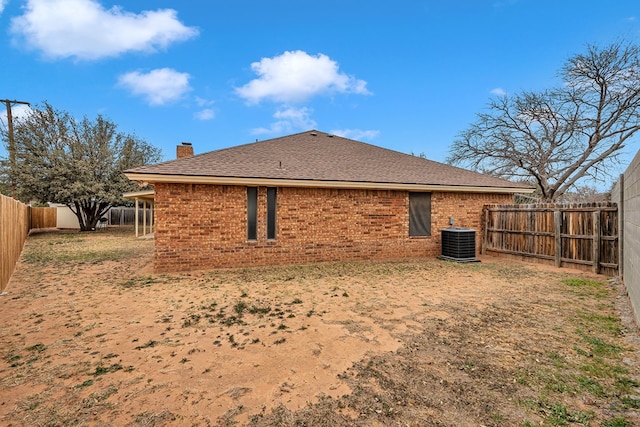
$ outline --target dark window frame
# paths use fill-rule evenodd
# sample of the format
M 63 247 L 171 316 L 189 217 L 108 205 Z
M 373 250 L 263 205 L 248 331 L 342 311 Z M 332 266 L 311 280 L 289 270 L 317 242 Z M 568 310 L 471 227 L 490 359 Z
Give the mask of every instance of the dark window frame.
M 267 240 L 276 240 L 277 222 L 277 187 L 267 187 L 267 208 L 266 210 Z
M 425 192 L 409 192 L 409 237 L 427 237 L 431 236 L 431 193 Z
M 251 241 L 256 241 L 258 236 L 257 237 L 258 221 L 258 187 L 247 187 L 247 239 Z

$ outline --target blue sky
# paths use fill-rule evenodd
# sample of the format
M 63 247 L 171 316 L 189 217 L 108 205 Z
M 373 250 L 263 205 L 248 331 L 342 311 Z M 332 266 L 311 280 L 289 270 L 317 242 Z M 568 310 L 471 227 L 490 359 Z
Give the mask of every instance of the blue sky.
M 569 56 L 584 51 L 586 44 L 604 45 L 622 38 L 638 44 L 640 36 L 640 3 L 636 0 L 597 1 L 549 0 L 361 0 L 181 1 L 146 0 L 0 0 L 0 99 L 14 99 L 38 104 L 45 101 L 78 117 L 101 114 L 114 121 L 122 132 L 133 133 L 162 149 L 166 161 L 175 157 L 175 146 L 183 141 L 191 142 L 199 153 L 316 128 L 406 153 L 424 153 L 428 159 L 444 162 L 453 139 L 471 124 L 493 96 L 525 90 L 538 90 L 558 85 L 557 72 Z M 629 160 L 640 147 L 637 137 L 627 150 Z

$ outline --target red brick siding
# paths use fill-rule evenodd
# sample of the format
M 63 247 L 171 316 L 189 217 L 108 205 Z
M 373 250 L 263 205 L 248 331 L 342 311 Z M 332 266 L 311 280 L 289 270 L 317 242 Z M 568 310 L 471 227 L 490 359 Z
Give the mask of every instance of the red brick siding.
M 155 267 L 159 272 L 255 265 L 288 264 L 338 260 L 389 259 L 414 258 L 439 255 L 440 251 L 440 230 L 449 226 L 449 216 L 455 216 L 455 225 L 480 230 L 482 208 L 485 204 L 508 203 L 513 199 L 506 194 L 432 193 L 432 236 L 415 238 L 408 237 L 408 195 L 406 191 L 291 188 L 278 188 L 277 199 L 276 240 L 266 240 L 266 187 L 260 187 L 258 194 L 258 241 L 247 241 L 247 226 L 246 187 L 190 184 L 167 184 L 157 183 L 156 187 L 155 214 Z

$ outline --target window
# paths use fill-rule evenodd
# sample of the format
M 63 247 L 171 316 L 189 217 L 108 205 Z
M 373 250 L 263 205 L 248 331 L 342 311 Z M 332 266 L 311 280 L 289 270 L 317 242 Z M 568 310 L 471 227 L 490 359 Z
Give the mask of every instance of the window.
M 257 240 L 257 221 L 258 199 L 258 187 L 247 187 L 247 236 L 248 240 Z
M 431 193 L 409 193 L 409 236 L 431 236 Z
M 276 205 L 277 189 L 274 187 L 268 187 L 267 190 L 267 239 L 276 239 Z
M 247 187 L 247 240 L 258 240 L 258 209 L 259 191 L 258 187 Z M 266 190 L 266 237 L 271 240 L 276 239 L 276 220 L 277 208 L 276 204 L 277 194 L 277 189 L 274 187 L 268 187 Z M 263 225 L 260 225 L 261 230 Z

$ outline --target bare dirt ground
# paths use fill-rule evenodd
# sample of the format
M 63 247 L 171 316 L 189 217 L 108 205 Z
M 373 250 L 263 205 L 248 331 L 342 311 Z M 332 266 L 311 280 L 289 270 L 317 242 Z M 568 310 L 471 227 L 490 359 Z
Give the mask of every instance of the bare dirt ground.
M 640 372 L 638 334 L 630 319 L 622 287 L 603 276 L 494 258 L 483 258 L 481 263 L 461 264 L 432 259 L 397 263 L 360 262 L 154 275 L 151 264 L 153 241 L 135 239 L 129 229 L 93 233 L 48 232 L 31 235 L 5 295 L 0 298 L 0 426 L 211 426 L 507 426 L 562 425 L 627 426 L 640 425 Z

